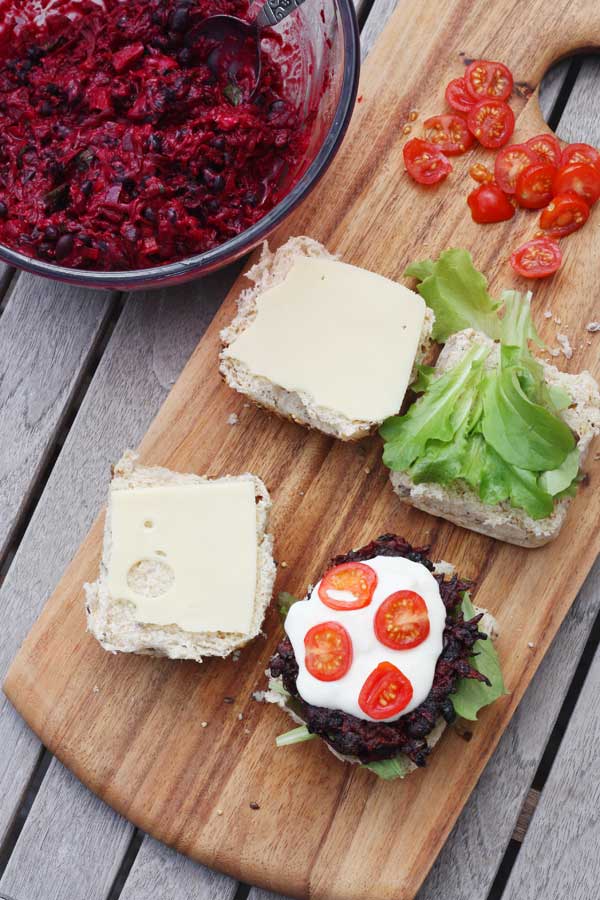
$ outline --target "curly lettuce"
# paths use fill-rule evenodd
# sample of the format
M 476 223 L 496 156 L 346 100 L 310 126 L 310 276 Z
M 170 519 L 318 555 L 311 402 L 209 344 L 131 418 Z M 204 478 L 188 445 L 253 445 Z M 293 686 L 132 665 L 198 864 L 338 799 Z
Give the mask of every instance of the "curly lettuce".
M 579 453 L 573 434 L 558 413 L 572 402 L 564 391 L 551 388 L 545 381 L 543 367 L 530 351 L 529 341 L 540 341 L 531 319 L 530 294 L 523 296 L 511 290 L 502 295 L 502 319 L 495 312 L 500 339 L 499 352 L 485 343 L 475 341 L 468 353 L 451 369 L 437 376 L 427 370 L 420 378 L 421 395 L 404 416 L 393 416 L 383 423 L 380 433 L 384 441 L 383 461 L 392 471 L 407 472 L 415 483 L 464 484 L 470 486 L 487 506 L 506 503 L 525 512 L 535 519 L 545 518 L 553 512 L 556 499 L 573 494 L 579 474 Z

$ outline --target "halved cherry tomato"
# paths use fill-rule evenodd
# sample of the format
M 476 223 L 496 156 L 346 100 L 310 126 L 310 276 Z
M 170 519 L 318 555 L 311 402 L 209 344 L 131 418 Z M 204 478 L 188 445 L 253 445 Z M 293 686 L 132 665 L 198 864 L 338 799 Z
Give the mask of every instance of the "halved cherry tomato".
M 527 140 L 526 145 L 531 148 L 540 162 L 550 164 L 557 167 L 561 164 L 561 149 L 558 141 L 552 134 L 539 134 Z
M 386 646 L 396 650 L 406 650 L 418 646 L 428 637 L 430 630 L 430 623 L 426 604 L 422 596 L 410 590 L 400 590 L 387 597 L 377 611 L 374 622 L 375 632 L 379 641 Z
M 305 664 L 308 671 L 312 676 L 321 681 L 333 681 L 342 678 L 350 668 L 353 656 L 351 639 L 345 628 L 334 620 L 316 625 L 309 629 L 304 639 L 305 649 Z
M 559 168 L 554 175 L 553 187 L 555 196 L 566 193 L 572 192 L 583 198 L 590 207 L 600 198 L 600 170 L 590 163 L 571 163 Z
M 509 69 L 503 63 L 483 60 L 475 60 L 467 68 L 465 74 L 465 80 L 467 91 L 476 100 L 481 100 L 487 98 L 505 100 L 510 96 L 513 86 L 513 77 Z
M 553 179 L 555 171 L 554 166 L 548 163 L 539 163 L 527 167 L 518 174 L 516 185 L 516 197 L 521 207 L 528 209 L 541 209 L 549 204 L 553 196 Z
M 484 165 L 480 163 L 475 163 L 469 170 L 469 174 L 472 179 L 481 184 L 490 183 L 494 181 L 494 174 Z
M 495 158 L 495 176 L 497 184 L 505 193 L 515 194 L 517 178 L 522 171 L 537 162 L 534 152 L 524 144 L 514 144 L 502 149 Z
M 574 143 L 568 145 L 562 152 L 560 163 L 562 166 L 577 162 L 580 163 L 588 163 L 600 168 L 600 153 L 597 149 L 590 145 L 585 143 Z
M 509 201 L 507 197 L 495 183 L 483 183 L 468 195 L 467 200 L 473 220 L 477 223 L 482 224 L 495 223 L 508 220 L 514 216 L 515 208 Z
M 476 101 L 469 93 L 467 89 L 466 83 L 464 78 L 456 78 L 449 82 L 446 88 L 445 95 L 446 100 L 450 106 L 460 112 L 468 113 Z
M 548 238 L 544 237 L 529 241 L 512 253 L 510 260 L 513 269 L 520 275 L 527 278 L 542 278 L 551 275 L 560 268 L 562 261 L 562 253 L 558 244 Z
M 367 678 L 359 694 L 358 702 L 361 709 L 370 717 L 377 720 L 384 719 L 396 715 L 410 703 L 413 695 L 413 689 L 410 681 L 398 668 L 386 661 L 379 664 Z
M 424 121 L 424 138 L 435 145 L 447 155 L 460 155 L 472 146 L 474 139 L 468 128 L 465 119 L 461 116 L 448 114 L 431 117 Z
M 585 223 L 589 217 L 590 212 L 589 207 L 583 198 L 573 193 L 557 195 L 542 213 L 540 219 L 540 227 L 548 233 L 548 237 L 555 238 L 562 238 L 580 229 Z
M 476 103 L 469 113 L 467 119 L 468 128 L 484 147 L 493 149 L 501 147 L 510 139 L 515 127 L 515 120 L 513 112 L 505 102 L 500 100 L 490 99 Z
M 325 574 L 319 586 L 318 593 L 320 600 L 331 609 L 342 610 L 360 609 L 370 604 L 378 581 L 376 572 L 368 565 L 358 562 L 347 562 L 334 567 Z
M 410 176 L 420 184 L 428 185 L 443 181 L 452 170 L 452 166 L 446 156 L 436 145 L 414 137 L 404 145 L 403 155 L 406 168 Z

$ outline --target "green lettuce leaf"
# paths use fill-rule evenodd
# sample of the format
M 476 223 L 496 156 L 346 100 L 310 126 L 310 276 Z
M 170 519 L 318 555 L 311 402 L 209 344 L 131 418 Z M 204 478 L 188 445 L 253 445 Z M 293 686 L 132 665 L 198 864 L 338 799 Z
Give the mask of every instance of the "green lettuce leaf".
M 417 278 L 421 283 L 416 288 L 436 315 L 432 335 L 435 340 L 445 342 L 450 335 L 466 328 L 472 328 L 498 340 L 500 336 L 500 320 L 497 314 L 499 303 L 493 300 L 488 292 L 486 278 L 474 266 L 470 253 L 462 249 L 449 249 L 441 254 L 437 261 L 425 260 L 411 265 L 405 271 L 405 275 Z
M 392 780 L 398 778 L 403 778 L 410 772 L 410 763 L 408 758 L 403 753 L 392 759 L 377 761 L 365 764 L 360 766 L 373 772 L 383 780 Z
M 301 599 L 287 592 L 280 592 L 277 599 L 279 613 L 284 622 L 292 605 Z
M 482 423 L 482 431 L 486 440 L 506 462 L 523 469 L 539 472 L 559 468 L 575 445 L 574 437 L 567 424 L 545 407 L 531 401 L 521 386 L 516 369 L 512 367 L 502 368 L 488 374 L 483 399 L 484 409 Z
M 404 416 L 395 416 L 386 420 L 380 428 L 380 433 L 385 442 L 383 459 L 386 466 L 395 471 L 406 471 L 425 450 L 429 440 L 446 442 L 451 441 L 470 410 L 481 377 L 483 361 L 489 353 L 489 348 L 476 344 L 453 369 L 432 381 L 428 390 L 412 405 Z
M 542 490 L 553 496 L 561 494 L 571 486 L 577 477 L 579 471 L 580 459 L 580 451 L 576 446 L 567 456 L 561 466 L 553 470 L 543 472 L 539 479 L 539 485 Z
M 276 743 L 277 747 L 282 747 L 315 739 L 318 736 L 308 731 L 307 725 L 302 725 L 276 737 Z
M 481 709 L 507 693 L 505 687 L 498 657 L 492 641 L 489 639 L 477 641 L 474 646 L 475 655 L 470 658 L 470 663 L 475 669 L 488 678 L 490 685 L 471 679 L 460 679 L 457 690 L 452 696 L 452 703 L 457 714 L 463 718 L 473 721 L 477 720 L 478 713 Z M 468 593 L 463 593 L 462 610 L 465 620 L 471 620 L 477 613 L 471 601 Z
M 435 371 L 435 367 L 424 365 L 417 365 L 417 377 L 410 385 L 411 390 L 415 393 L 422 393 L 427 390 L 430 386 L 434 377 Z

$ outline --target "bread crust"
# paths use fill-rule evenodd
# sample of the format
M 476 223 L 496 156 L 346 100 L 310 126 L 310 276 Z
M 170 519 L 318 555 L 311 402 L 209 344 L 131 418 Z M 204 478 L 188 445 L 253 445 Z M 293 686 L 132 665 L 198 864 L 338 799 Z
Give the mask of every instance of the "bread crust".
M 543 519 L 535 520 L 523 510 L 512 508 L 507 502 L 494 506 L 485 505 L 476 493 L 464 482 L 449 487 L 433 483 L 415 483 L 406 472 L 391 472 L 390 477 L 394 490 L 403 502 L 460 526 L 503 541 L 527 548 L 540 547 L 556 538 L 564 524 L 572 498 L 564 498 L 556 502 L 553 514 Z M 572 397 L 573 405 L 559 414 L 576 435 L 583 464 L 591 442 L 600 429 L 600 396 L 597 383 L 590 373 L 585 371 L 576 375 L 561 372 L 553 365 L 542 361 L 546 382 L 562 388 Z M 442 373 L 455 366 L 476 342 L 494 347 L 494 341 L 470 328 L 450 336 L 438 360 L 436 371 Z M 497 361 L 499 350 L 497 344 L 485 364 L 491 366 Z
M 204 656 L 225 656 L 242 647 L 259 634 L 267 607 L 271 599 L 276 572 L 273 556 L 273 538 L 267 531 L 271 500 L 267 489 L 261 479 L 254 475 L 247 473 L 239 476 L 225 476 L 222 480 L 250 480 L 254 483 L 257 506 L 257 578 L 253 619 L 248 634 L 217 632 L 198 633 L 184 630 L 175 625 L 154 625 L 135 621 L 129 604 L 110 596 L 107 584 L 108 565 L 112 545 L 110 497 L 105 522 L 103 552 L 98 581 L 84 585 L 88 629 L 106 650 L 113 653 L 125 652 L 143 655 L 164 656 L 174 659 L 192 659 L 201 663 Z M 137 464 L 137 454 L 127 450 L 113 470 L 112 490 L 127 490 L 140 486 L 154 486 L 174 484 L 205 483 L 212 480 L 198 475 L 177 473 L 161 467 L 144 467 Z
M 264 292 L 284 280 L 298 256 L 335 259 L 322 244 L 306 236 L 298 236 L 290 239 L 273 254 L 265 241 L 260 259 L 245 275 L 254 285 L 243 291 L 238 300 L 238 312 L 231 324 L 221 332 L 222 350 L 220 357 L 220 372 L 229 387 L 251 399 L 255 404 L 285 419 L 348 442 L 358 441 L 374 431 L 380 423 L 375 421 L 351 420 L 337 411 L 318 406 L 309 395 L 299 392 L 291 392 L 250 371 L 243 363 L 225 355 L 223 351 L 246 329 L 256 316 L 257 298 Z M 431 346 L 431 335 L 434 319 L 433 311 L 427 308 L 419 349 L 416 356 L 415 365 L 423 360 Z M 413 369 L 412 378 L 416 377 L 416 369 Z

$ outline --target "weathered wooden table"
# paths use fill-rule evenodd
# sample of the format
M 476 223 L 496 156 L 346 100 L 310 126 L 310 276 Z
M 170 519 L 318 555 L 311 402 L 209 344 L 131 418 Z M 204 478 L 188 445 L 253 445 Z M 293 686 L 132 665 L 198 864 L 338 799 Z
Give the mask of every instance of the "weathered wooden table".
M 69 288 L 5 269 L 0 269 L 0 607 L 1 611 L 0 678 L 4 677 L 11 660 L 104 501 L 108 463 L 118 458 L 123 449 L 137 444 L 187 360 L 240 268 L 235 267 L 199 282 L 171 290 L 125 296 Z M 600 755 L 595 751 L 600 734 L 600 567 L 597 562 L 418 897 L 473 900 L 488 898 L 600 899 L 600 832 L 597 811 L 600 800 Z M 43 747 L 0 694 L 0 894 L 19 900 L 228 900 L 268 900 L 268 895 L 203 868 L 139 833 L 86 790 Z M 600 143 L 600 61 L 587 58 L 560 64 L 545 79 L 540 101 L 545 117 L 564 139 Z M 397 0 L 361 0 L 363 54 L 367 54 Z

